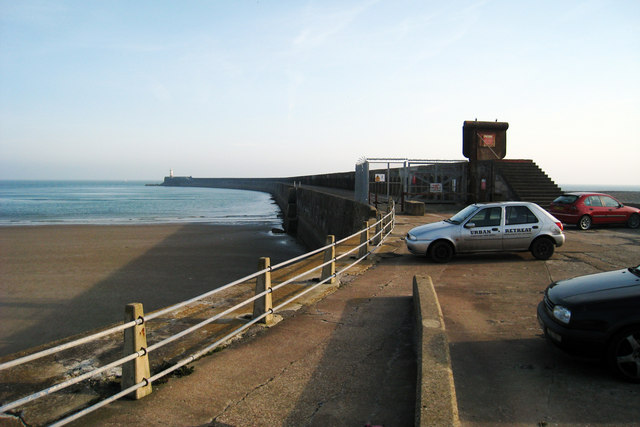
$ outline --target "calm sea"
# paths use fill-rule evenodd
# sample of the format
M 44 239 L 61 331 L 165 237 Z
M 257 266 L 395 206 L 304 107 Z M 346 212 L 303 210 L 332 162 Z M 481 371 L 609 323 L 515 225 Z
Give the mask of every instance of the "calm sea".
M 205 188 L 145 186 L 145 182 L 89 181 L 0 181 L 0 226 L 40 225 L 51 224 L 138 224 L 194 222 L 235 225 L 253 223 L 280 224 L 279 209 L 269 194 L 251 191 Z

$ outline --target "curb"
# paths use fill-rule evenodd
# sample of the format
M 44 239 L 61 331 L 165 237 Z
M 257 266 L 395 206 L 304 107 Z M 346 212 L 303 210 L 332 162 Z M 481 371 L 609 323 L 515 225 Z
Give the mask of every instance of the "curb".
M 414 276 L 413 283 L 413 291 L 415 326 L 415 341 L 417 364 L 417 381 L 415 419 L 415 426 L 460 426 L 457 403 L 448 344 L 443 317 L 436 293 L 430 276 Z

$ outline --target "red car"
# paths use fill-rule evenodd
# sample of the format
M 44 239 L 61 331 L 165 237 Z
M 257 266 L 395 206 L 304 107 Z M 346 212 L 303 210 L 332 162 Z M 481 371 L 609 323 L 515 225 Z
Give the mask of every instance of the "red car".
M 613 197 L 609 195 L 601 193 L 581 192 L 572 192 L 563 194 L 552 202 L 549 209 L 550 213 L 565 224 L 570 224 L 577 225 L 579 229 L 584 230 L 590 229 L 593 225 L 604 224 L 625 224 L 629 227 L 634 229 L 640 227 L 640 209 L 629 206 L 625 206 Z

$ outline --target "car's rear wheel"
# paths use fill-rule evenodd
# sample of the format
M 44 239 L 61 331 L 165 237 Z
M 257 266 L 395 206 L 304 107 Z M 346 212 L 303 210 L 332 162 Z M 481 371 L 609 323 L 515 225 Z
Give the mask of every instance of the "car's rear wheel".
M 579 220 L 577 225 L 579 229 L 583 230 L 587 230 L 591 228 L 592 224 L 592 218 L 588 215 L 583 215 Z
M 548 238 L 544 237 L 540 237 L 532 242 L 530 249 L 531 252 L 534 257 L 541 260 L 547 260 L 553 255 L 555 247 L 554 243 Z
M 431 259 L 435 262 L 440 263 L 445 263 L 449 261 L 453 258 L 454 253 L 454 249 L 450 242 L 443 241 L 435 241 L 429 248 L 429 255 Z
M 640 225 L 640 215 L 638 214 L 632 214 L 629 218 L 627 222 L 627 226 L 630 228 L 635 229 L 639 227 Z
M 606 355 L 609 366 L 613 369 L 616 374 L 629 381 L 636 382 L 640 382 L 640 325 L 625 329 L 613 336 L 609 344 Z

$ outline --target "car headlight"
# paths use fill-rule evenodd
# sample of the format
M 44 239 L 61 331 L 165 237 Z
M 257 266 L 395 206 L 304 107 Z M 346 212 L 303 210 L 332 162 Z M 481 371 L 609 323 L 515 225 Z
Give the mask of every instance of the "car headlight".
M 571 317 L 571 312 L 568 308 L 558 305 L 554 307 L 553 312 L 554 317 L 561 322 L 565 324 L 569 324 Z
M 408 233 L 406 237 L 408 241 L 409 240 L 414 241 L 418 239 L 413 235 L 410 233 Z

